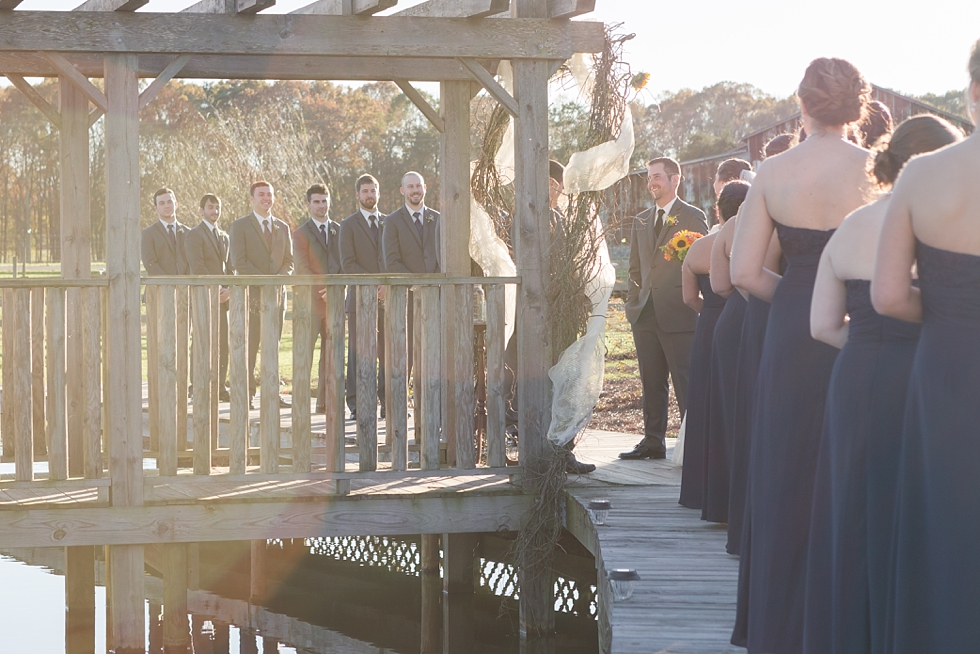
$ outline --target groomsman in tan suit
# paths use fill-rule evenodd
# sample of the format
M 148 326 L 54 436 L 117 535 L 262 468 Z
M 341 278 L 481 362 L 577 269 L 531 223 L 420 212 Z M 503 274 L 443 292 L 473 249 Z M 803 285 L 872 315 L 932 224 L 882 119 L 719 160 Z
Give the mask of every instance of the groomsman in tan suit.
M 198 226 L 188 231 L 185 237 L 184 247 L 188 270 L 188 274 L 207 276 L 234 275 L 230 260 L 230 236 L 218 226 L 221 215 L 221 200 L 213 194 L 205 194 L 200 201 L 201 220 Z M 228 341 L 228 306 L 229 291 L 227 287 L 221 287 L 219 294 L 220 303 L 219 370 L 221 384 L 219 392 L 219 401 L 226 402 L 231 401 L 227 383 L 229 346 Z
M 176 220 L 177 203 L 174 192 L 168 188 L 162 188 L 154 193 L 153 202 L 158 219 L 141 232 L 141 254 L 145 270 L 149 276 L 174 276 L 187 274 L 187 265 L 184 253 L 184 238 L 188 228 Z
M 272 210 L 275 200 L 275 194 L 272 185 L 264 180 L 252 184 L 250 189 L 251 213 L 233 222 L 230 229 L 231 264 L 238 275 L 291 275 L 293 271 L 293 253 L 290 229 L 286 223 L 273 216 Z M 256 388 L 255 367 L 261 336 L 261 326 L 260 311 L 262 286 L 249 287 L 248 359 L 250 377 L 250 395 L 253 399 Z M 277 327 L 280 337 L 285 311 L 285 295 L 280 287 L 279 300 L 281 310 Z M 280 406 L 287 409 L 291 404 L 280 397 Z
M 386 217 L 382 240 L 385 265 L 387 273 L 427 274 L 440 272 L 439 251 L 440 227 L 440 214 L 424 205 L 426 186 L 423 178 L 418 172 L 408 172 L 402 177 L 400 191 L 405 200 L 404 205 Z M 408 364 L 407 374 L 411 373 L 413 362 L 413 295 L 409 293 L 407 314 Z
M 341 247 L 342 267 L 344 274 L 384 274 L 385 268 L 382 253 L 382 235 L 384 227 L 384 219 L 378 207 L 379 189 L 378 179 L 366 173 L 355 182 L 355 192 L 359 207 L 356 212 L 341 221 Z M 356 349 L 357 319 L 354 287 L 349 287 L 346 308 L 348 320 L 348 353 L 346 387 L 346 402 L 352 416 L 356 419 Z M 384 298 L 384 287 L 379 287 L 379 298 L 377 330 L 378 373 L 377 386 L 382 418 L 385 414 L 384 355 L 384 308 L 382 302 Z

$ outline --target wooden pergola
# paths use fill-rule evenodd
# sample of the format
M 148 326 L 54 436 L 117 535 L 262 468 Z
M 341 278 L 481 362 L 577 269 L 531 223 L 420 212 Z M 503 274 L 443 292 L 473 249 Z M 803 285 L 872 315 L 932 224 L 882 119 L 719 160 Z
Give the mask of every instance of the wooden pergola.
M 91 341 L 85 292 L 63 294 L 66 287 L 107 285 L 104 331 L 104 446 L 108 461 L 109 506 L 82 515 L 65 508 L 0 512 L 0 544 L 67 545 L 69 565 L 90 566 L 93 541 L 109 545 L 110 640 L 117 652 L 142 651 L 144 634 L 142 580 L 144 543 L 206 540 L 200 529 L 183 529 L 179 517 L 145 519 L 142 423 L 140 230 L 139 115 L 169 80 L 203 78 L 338 80 L 389 80 L 395 82 L 441 133 L 442 276 L 462 281 L 470 275 L 470 101 L 483 88 L 515 118 L 516 154 L 514 242 L 520 288 L 518 305 L 520 458 L 523 471 L 534 471 L 543 463 L 551 408 L 549 321 L 546 293 L 548 274 L 548 78 L 574 53 L 603 51 L 605 36 L 602 23 L 567 20 L 592 10 L 596 0 L 431 0 L 385 17 L 371 15 L 396 5 L 397 0 L 319 0 L 290 14 L 262 14 L 275 0 L 203 0 L 179 13 L 134 12 L 149 0 L 88 0 L 70 13 L 15 10 L 21 0 L 0 0 L 0 69 L 60 131 L 62 283 L 50 307 L 64 311 L 67 379 L 54 377 L 66 409 L 62 423 L 52 429 L 64 432 L 66 478 L 101 476 L 101 465 L 86 464 L 86 430 L 92 430 L 92 404 L 100 395 L 81 380 L 87 367 L 100 365 L 84 344 Z M 451 439 L 472 440 L 472 415 L 458 399 L 472 397 L 471 377 L 453 366 L 467 346 L 467 330 L 458 319 L 443 321 L 443 424 Z M 106 279 L 92 281 L 89 158 L 89 127 L 105 115 Z M 551 580 L 537 575 L 537 587 L 525 580 L 521 591 L 522 625 L 530 635 L 550 631 Z M 26 77 L 59 77 L 59 107 L 52 106 L 27 83 Z M 442 316 L 468 315 L 467 293 L 442 292 Z M 419 527 L 419 533 L 453 533 L 461 516 L 438 504 L 444 519 Z M 431 107 L 411 82 L 440 81 L 440 106 Z M 502 59 L 513 63 L 513 96 L 496 81 L 493 74 Z M 30 459 L 19 460 L 18 484 L 37 484 L 29 471 Z M 263 538 L 264 531 L 243 526 L 241 538 Z M 494 513 L 490 511 L 470 529 L 485 530 Z M 10 316 L 27 309 L 12 301 Z M 242 509 L 242 522 L 258 515 Z M 19 424 L 4 428 L 15 438 Z M 141 92 L 139 79 L 153 79 Z M 103 78 L 101 90 L 90 79 Z

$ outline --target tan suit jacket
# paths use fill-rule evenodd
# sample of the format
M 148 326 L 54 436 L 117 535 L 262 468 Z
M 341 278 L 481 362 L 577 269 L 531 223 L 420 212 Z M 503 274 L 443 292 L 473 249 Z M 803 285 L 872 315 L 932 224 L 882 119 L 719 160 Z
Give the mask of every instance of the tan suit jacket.
M 277 218 L 273 218 L 273 236 L 271 248 L 266 242 L 258 220 L 254 214 L 250 214 L 234 221 L 230 228 L 230 252 L 232 265 L 237 274 L 246 275 L 290 275 L 293 271 L 293 254 L 291 234 L 288 225 Z
M 661 248 L 676 233 L 683 230 L 695 231 L 703 234 L 707 232 L 707 223 L 704 213 L 699 209 L 677 198 L 665 220 L 665 224 L 659 236 L 655 234 L 654 223 L 656 215 L 656 205 L 639 214 L 633 221 L 629 267 L 628 292 L 625 308 L 626 316 L 630 323 L 635 323 L 647 302 L 652 300 L 658 325 L 665 332 L 694 331 L 697 313 L 683 303 L 681 285 L 681 261 L 667 261 Z
M 175 220 L 175 245 L 171 243 L 166 229 L 160 220 L 155 220 L 153 224 L 141 231 L 141 256 L 144 268 L 149 276 L 174 276 L 187 274 L 187 264 L 184 251 L 184 241 L 188 228 Z
M 440 232 L 440 213 L 424 206 L 423 225 L 423 234 L 421 239 L 412 217 L 404 205 L 385 218 L 382 242 L 386 272 L 391 273 L 400 273 L 423 274 L 440 272 L 439 250 Z
M 218 227 L 214 235 L 203 219 L 197 226 L 187 232 L 184 239 L 184 248 L 188 271 L 192 275 L 230 275 L 234 272 L 230 260 L 230 242 L 229 235 Z

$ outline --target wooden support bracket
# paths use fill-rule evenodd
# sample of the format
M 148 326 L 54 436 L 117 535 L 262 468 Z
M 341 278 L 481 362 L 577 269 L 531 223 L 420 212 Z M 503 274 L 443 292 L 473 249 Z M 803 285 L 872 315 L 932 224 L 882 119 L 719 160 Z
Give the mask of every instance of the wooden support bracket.
M 298 14 L 341 15 L 372 15 L 397 5 L 397 0 L 317 0 L 317 1 L 299 8 L 289 13 Z
M 108 102 L 106 95 L 93 84 L 88 78 L 83 75 L 65 58 L 61 55 L 53 52 L 42 52 L 41 54 L 63 75 L 72 81 L 78 88 L 82 90 L 95 105 L 104 112 L 107 110 Z
M 427 1 L 399 11 L 391 15 L 400 16 L 471 18 L 482 18 L 509 11 L 510 5 L 510 0 L 427 0 Z
M 22 0 L 0 0 L 0 10 L 12 10 L 16 8 L 20 3 L 21 5 Z
M 441 133 L 445 133 L 445 122 L 437 110 L 433 108 L 417 90 L 406 80 L 395 80 L 395 82 L 405 94 L 425 116 L 436 129 Z
M 9 74 L 5 74 L 11 83 L 25 95 L 48 119 L 57 129 L 61 129 L 61 116 L 59 111 L 50 105 L 30 83 L 23 77 L 19 75 Z
M 548 13 L 550 18 L 555 19 L 566 19 L 592 12 L 595 8 L 596 0 L 548 0 Z
M 269 8 L 275 5 L 275 0 L 199 0 L 198 2 L 182 10 L 183 13 L 228 14 L 253 14 Z
M 468 58 L 458 58 L 458 60 L 474 78 L 477 81 L 490 93 L 490 95 L 502 105 L 512 117 L 517 118 L 518 114 L 518 106 L 516 101 L 494 78 L 479 62 L 474 59 Z
M 169 65 L 140 93 L 139 100 L 139 109 L 141 110 L 147 106 L 158 94 L 168 82 L 176 76 L 191 59 L 191 55 L 184 54 L 175 58 L 173 62 Z
M 150 0 L 87 0 L 80 5 L 74 8 L 73 11 L 99 12 L 122 11 L 134 11 L 147 4 Z

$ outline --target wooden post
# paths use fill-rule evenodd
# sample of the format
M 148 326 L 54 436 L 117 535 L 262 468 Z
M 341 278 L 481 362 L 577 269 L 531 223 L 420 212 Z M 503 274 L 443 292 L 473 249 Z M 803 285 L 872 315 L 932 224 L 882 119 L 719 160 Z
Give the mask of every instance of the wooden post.
M 160 474 L 164 476 L 176 476 L 178 468 L 176 406 L 177 400 L 176 343 L 176 286 L 167 285 L 157 288 L 156 299 L 158 305 L 155 312 L 158 317 L 157 335 L 158 339 L 158 392 L 160 401 L 158 467 Z M 155 372 L 150 370 L 151 376 Z
M 262 286 L 261 296 L 260 389 L 260 468 L 263 473 L 278 473 L 280 436 L 279 375 L 278 361 L 279 347 L 279 323 L 281 319 L 279 296 L 282 291 L 279 287 L 268 285 Z
M 312 320 L 320 318 L 311 316 L 311 305 L 312 295 L 310 286 L 293 286 L 292 324 L 293 328 L 293 374 L 292 419 L 292 472 L 309 472 L 311 468 L 311 368 L 313 364 L 313 329 Z
M 189 286 L 177 286 L 176 313 L 177 361 L 176 365 L 177 375 L 177 396 L 180 401 L 177 404 L 177 418 L 178 451 L 188 451 L 188 405 L 186 400 L 188 385 L 189 368 L 188 353 L 189 327 Z
M 33 481 L 33 465 L 34 453 L 32 429 L 31 392 L 31 344 L 30 315 L 30 288 L 17 288 L 12 291 L 13 320 L 10 326 L 12 333 L 12 356 L 3 358 L 11 365 L 11 386 L 4 388 L 5 410 L 12 410 L 12 417 L 8 424 L 14 432 L 15 479 L 19 481 Z
M 249 542 L 251 546 L 250 567 L 250 602 L 257 604 L 265 599 L 266 591 L 267 557 L 267 542 L 264 540 L 253 540 Z
M 90 654 L 95 651 L 95 612 L 96 608 L 95 595 L 95 549 L 89 546 L 65 548 L 65 622 L 66 654 Z
M 65 290 L 60 288 L 49 288 L 46 293 L 47 311 L 47 337 L 48 409 L 47 440 L 49 444 L 49 478 L 57 480 L 67 479 L 69 470 L 69 455 L 66 423 L 65 314 Z M 41 368 L 36 368 L 36 377 L 43 377 Z M 41 294 L 35 294 L 32 299 L 39 302 Z
M 193 428 L 194 474 L 199 475 L 209 475 L 211 467 L 211 453 L 212 441 L 210 432 L 211 424 L 210 413 L 211 399 L 210 395 L 211 387 L 210 379 L 211 341 L 210 336 L 211 308 L 210 289 L 206 286 L 194 286 L 192 291 L 193 349 Z
M 13 326 L 13 288 L 4 288 L 0 293 L 2 297 L 2 342 L 2 361 L 10 361 L 14 355 L 12 346 Z M 5 399 L 0 414 L 0 438 L 2 438 L 2 457 L 8 459 L 14 457 L 14 432 L 11 426 L 11 420 L 13 412 L 12 408 Z M 5 365 L 0 368 L 0 388 L 5 389 L 12 388 L 11 378 L 13 366 Z
M 163 594 L 164 614 L 164 652 L 186 651 L 189 644 L 187 584 L 188 570 L 187 545 L 182 543 L 169 543 L 163 545 L 164 567 L 163 574 L 164 590 Z
M 45 349 L 45 289 L 41 287 L 31 288 L 31 321 L 32 341 L 31 364 L 33 373 L 32 378 L 32 419 L 35 453 L 47 453 L 50 448 L 45 418 L 46 410 L 44 363 Z M 65 389 L 61 389 L 62 397 Z
M 486 293 L 487 310 L 486 323 L 486 359 L 487 391 L 486 396 L 487 424 L 487 463 L 489 467 L 502 467 L 506 465 L 505 426 L 506 399 L 504 377 L 505 325 L 505 286 L 501 284 L 487 286 Z
M 424 534 L 421 537 L 420 554 L 422 590 L 421 607 L 421 639 L 420 648 L 421 654 L 442 654 L 441 631 L 441 617 L 442 585 L 439 572 L 440 568 L 439 535 Z
M 344 355 L 345 349 L 344 290 L 342 286 L 331 285 L 326 287 L 325 309 L 327 318 L 326 323 L 326 336 L 322 345 L 326 350 L 326 376 L 324 380 L 326 401 L 325 415 L 326 471 L 343 472 L 345 468 L 344 371 Z M 349 486 L 349 480 L 342 483 L 338 480 L 338 493 L 341 486 Z
M 61 274 L 64 279 L 87 279 L 91 273 L 91 228 L 89 146 L 89 102 L 85 93 L 66 77 L 62 76 L 59 80 L 61 127 L 59 131 Z M 84 314 L 80 305 L 84 291 L 80 289 L 69 289 L 67 296 L 67 331 L 66 335 L 67 383 L 67 418 L 69 474 L 74 477 L 86 474 L 85 459 L 85 447 L 92 408 L 90 400 L 99 393 L 98 370 L 92 375 L 85 360 L 84 329 Z M 97 388 L 90 388 L 94 380 Z
M 82 376 L 84 391 L 83 395 L 82 426 L 80 433 L 83 446 L 83 473 L 86 478 L 99 478 L 102 474 L 102 409 L 101 374 L 102 352 L 101 339 L 102 289 L 97 287 L 81 289 L 80 297 L 82 330 L 76 344 L 80 341 L 83 365 Z M 69 423 L 69 472 L 73 473 L 74 467 L 71 458 L 71 447 L 72 427 Z M 71 328 L 72 318 L 69 316 L 69 361 L 71 356 Z M 69 403 L 73 395 L 69 389 Z M 69 405 L 69 421 L 72 414 Z
M 140 233 L 138 217 L 140 200 L 137 56 L 132 54 L 110 54 L 105 56 L 105 87 L 109 105 L 105 120 L 106 160 L 105 170 L 108 292 L 106 425 L 113 506 L 139 506 L 143 503 L 140 310 Z M 117 654 L 143 652 L 145 635 L 143 600 L 143 550 L 141 544 L 108 547 L 108 567 L 111 580 L 107 593 L 111 614 L 112 643 Z
M 474 596 L 472 592 L 443 594 L 443 643 L 442 650 L 443 654 L 468 654 L 473 651 L 474 633 Z
M 445 127 L 441 142 L 440 179 L 440 201 L 442 209 L 440 255 L 442 272 L 455 276 L 469 276 L 471 268 L 469 253 L 470 223 L 470 105 L 475 86 L 470 81 L 442 81 L 441 85 L 440 111 Z M 473 363 L 472 312 L 466 291 L 445 287 L 441 295 L 442 314 L 445 318 L 443 329 L 443 354 L 444 370 L 440 370 L 442 385 L 441 419 L 447 444 L 447 458 L 450 464 L 463 468 L 473 468 L 474 434 L 473 417 L 475 405 L 473 390 Z
M 476 556 L 477 535 L 472 533 L 442 534 L 443 558 L 443 591 L 449 593 L 473 594 L 474 590 L 474 567 Z
M 249 408 L 247 359 L 247 288 L 238 284 L 230 287 L 229 310 L 229 379 L 231 400 L 230 405 L 229 441 L 230 455 L 230 474 L 236 475 L 245 473 L 247 464 L 247 456 Z
M 357 312 L 358 322 L 362 327 L 354 337 L 356 341 L 356 378 L 357 392 L 356 401 L 357 423 L 357 438 L 359 449 L 359 471 L 372 471 L 377 469 L 378 450 L 377 445 L 377 329 L 372 327 L 377 325 L 378 289 L 373 285 L 356 285 Z
M 219 443 L 219 399 L 221 383 L 220 374 L 220 331 L 221 319 L 220 286 L 210 286 L 210 313 L 211 319 L 209 375 L 210 400 L 209 409 L 209 429 L 211 436 L 211 451 L 217 450 Z
M 389 286 L 386 291 L 385 300 L 385 358 L 386 428 L 387 441 L 391 446 L 393 471 L 403 471 L 407 469 L 408 438 L 407 431 L 407 358 L 406 335 L 407 286 Z
M 518 275 L 522 278 L 517 315 L 518 359 L 518 407 L 520 462 L 529 472 L 525 479 L 539 479 L 546 468 L 550 444 L 546 438 L 551 418 L 551 384 L 548 373 L 553 361 L 547 294 L 550 272 L 548 253 L 550 235 L 548 162 L 549 158 L 548 123 L 548 99 L 549 61 L 514 59 L 514 96 L 520 110 L 515 125 L 515 215 L 513 229 Z M 518 562 L 520 570 L 520 621 L 522 635 L 532 638 L 548 636 L 554 631 L 553 590 L 550 570 Z M 548 14 L 547 0 L 514 0 L 511 14 L 517 18 L 546 18 Z
M 417 294 L 421 299 L 420 325 L 421 329 L 421 349 L 419 359 L 421 366 L 421 376 L 415 378 L 420 380 L 423 394 L 423 404 L 421 410 L 423 417 L 423 432 L 419 441 L 419 432 L 416 430 L 416 438 L 420 445 L 421 469 L 432 470 L 440 468 L 439 447 L 439 414 L 441 383 L 441 337 L 443 324 L 440 313 L 440 286 L 423 286 L 418 288 Z
M 159 396 L 158 381 L 155 371 L 159 369 L 158 352 L 158 336 L 157 332 L 159 319 L 157 314 L 159 286 L 147 285 L 144 289 L 146 326 L 145 330 L 146 338 L 147 384 L 149 435 L 149 447 L 151 451 L 159 452 L 159 425 L 161 406 L 161 401 Z

